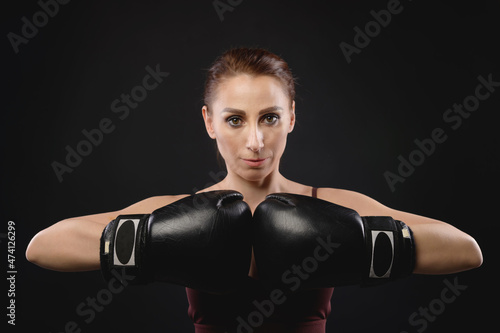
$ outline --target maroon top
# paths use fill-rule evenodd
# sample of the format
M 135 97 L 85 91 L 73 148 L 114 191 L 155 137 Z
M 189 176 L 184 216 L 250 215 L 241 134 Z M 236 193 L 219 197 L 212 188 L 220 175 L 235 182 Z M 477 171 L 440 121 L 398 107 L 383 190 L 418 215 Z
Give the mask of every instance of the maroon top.
M 286 295 L 270 296 L 270 291 L 262 286 L 258 280 L 249 277 L 246 284 L 236 292 L 225 295 L 215 295 L 188 288 L 186 288 L 187 297 L 189 302 L 188 315 L 194 321 L 195 333 L 228 333 L 232 332 L 245 333 L 265 333 L 269 332 L 278 333 L 282 332 L 293 333 L 325 333 L 326 320 L 331 310 L 330 301 L 334 288 L 325 288 L 313 290 L 307 290 Z M 317 198 L 317 188 L 313 188 L 312 196 Z

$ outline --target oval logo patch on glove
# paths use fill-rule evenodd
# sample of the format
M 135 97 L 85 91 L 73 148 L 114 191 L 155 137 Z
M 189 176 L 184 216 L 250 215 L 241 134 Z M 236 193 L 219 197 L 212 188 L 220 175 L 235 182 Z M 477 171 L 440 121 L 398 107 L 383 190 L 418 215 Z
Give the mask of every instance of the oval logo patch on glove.
M 379 231 L 371 230 L 372 238 L 372 254 L 370 272 L 370 278 L 389 278 L 391 274 L 393 261 L 394 257 L 394 237 L 392 231 Z
M 135 265 L 135 245 L 136 229 L 140 219 L 124 219 L 119 221 L 118 226 L 116 231 L 115 240 L 114 258 L 113 263 L 119 266 L 131 266 Z

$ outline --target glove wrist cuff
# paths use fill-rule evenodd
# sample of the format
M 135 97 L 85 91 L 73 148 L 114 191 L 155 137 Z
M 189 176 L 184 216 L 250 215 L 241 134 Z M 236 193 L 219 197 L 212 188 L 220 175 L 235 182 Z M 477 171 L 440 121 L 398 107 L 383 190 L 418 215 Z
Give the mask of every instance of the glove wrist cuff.
M 409 227 L 403 222 L 394 220 L 390 217 L 362 217 L 365 230 L 365 238 L 367 253 L 367 268 L 363 284 L 370 285 L 378 284 L 410 275 L 413 271 L 415 264 L 415 253 L 413 233 Z
M 150 214 L 139 214 L 137 215 L 121 215 L 111 222 L 104 228 L 100 241 L 100 255 L 101 271 L 104 278 L 108 282 L 112 277 L 127 275 L 125 276 L 134 277 L 131 282 L 133 284 L 139 284 L 148 282 L 146 265 L 143 261 L 144 239 L 146 232 L 147 224 Z M 126 281 L 119 281 L 123 284 Z M 121 273 L 117 274 L 118 269 Z

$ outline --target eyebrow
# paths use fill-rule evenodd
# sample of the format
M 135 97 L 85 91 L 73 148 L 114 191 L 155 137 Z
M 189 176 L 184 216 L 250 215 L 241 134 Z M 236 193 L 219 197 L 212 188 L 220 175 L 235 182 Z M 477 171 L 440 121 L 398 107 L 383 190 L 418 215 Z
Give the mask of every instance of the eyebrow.
M 227 107 L 222 110 L 222 113 L 233 113 L 241 115 L 245 115 L 247 113 L 243 110 L 234 108 Z M 282 111 L 283 109 L 282 107 L 276 106 L 270 106 L 272 107 L 265 108 L 259 111 L 259 115 L 260 115 L 271 112 L 278 111 Z

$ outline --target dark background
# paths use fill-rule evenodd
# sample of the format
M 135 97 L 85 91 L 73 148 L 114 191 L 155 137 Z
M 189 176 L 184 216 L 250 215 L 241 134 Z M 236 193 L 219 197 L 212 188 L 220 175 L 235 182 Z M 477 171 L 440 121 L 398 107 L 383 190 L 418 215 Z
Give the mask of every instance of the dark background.
M 64 273 L 45 270 L 26 261 L 24 253 L 29 240 L 39 231 L 65 218 L 120 209 L 149 196 L 195 192 L 215 180 L 210 174 L 219 172 L 213 144 L 205 131 L 201 115 L 201 98 L 205 71 L 218 54 L 232 46 L 258 46 L 268 48 L 287 60 L 298 79 L 296 109 L 298 122 L 283 157 L 281 171 L 285 177 L 309 185 L 350 189 L 370 196 L 390 207 L 443 220 L 474 236 L 483 250 L 484 263 L 480 269 L 446 276 L 415 276 L 377 288 L 344 287 L 335 289 L 327 332 L 455 332 L 496 328 L 498 306 L 495 249 L 498 231 L 496 212 L 498 204 L 498 116 L 500 96 L 499 88 L 455 131 L 442 118 L 445 111 L 474 93 L 479 74 L 499 82 L 499 3 L 491 1 L 401 1 L 402 10 L 348 64 L 339 46 L 342 41 L 353 44 L 356 25 L 362 29 L 373 18 L 369 11 L 386 9 L 388 1 L 346 2 L 245 0 L 225 13 L 222 22 L 211 1 L 178 1 L 73 1 L 59 7 L 59 12 L 15 53 L 6 35 L 10 32 L 21 35 L 24 15 L 30 22 L 41 7 L 36 1 L 13 1 L 2 4 L 2 46 L 1 179 L 2 260 L 7 260 L 5 235 L 9 219 L 16 223 L 16 331 L 63 332 L 67 322 L 75 321 L 82 332 L 193 332 L 183 287 L 161 284 L 128 288 L 114 298 L 88 325 L 75 311 L 78 306 L 107 286 L 98 272 Z M 424 140 L 439 126 L 449 138 L 392 192 L 383 175 L 385 171 L 397 172 L 399 154 L 406 158 L 416 147 L 414 139 Z M 64 163 L 67 145 L 75 148 L 84 137 L 81 131 L 95 129 L 103 118 L 110 118 L 115 127 L 60 183 L 50 165 L 55 161 Z M 122 120 L 110 109 L 111 102 L 142 82 L 147 66 L 156 67 L 171 74 Z M 439 299 L 447 279 L 468 287 L 425 327 L 409 323 L 409 316 Z M 7 283 L 3 295 L 2 309 L 8 305 Z

